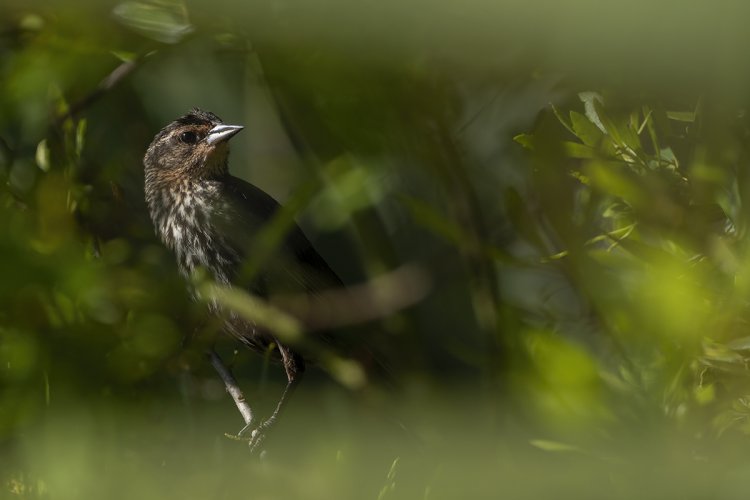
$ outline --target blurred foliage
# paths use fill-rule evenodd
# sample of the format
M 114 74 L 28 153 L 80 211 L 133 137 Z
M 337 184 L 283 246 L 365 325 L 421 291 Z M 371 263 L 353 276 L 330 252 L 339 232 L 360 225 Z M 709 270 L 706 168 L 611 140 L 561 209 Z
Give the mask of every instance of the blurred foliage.
M 188 2 L 165 0 L 57 3 L 8 1 L 0 9 L 0 498 L 168 498 L 305 497 L 441 498 L 570 496 L 739 497 L 746 490 L 750 417 L 750 248 L 747 244 L 750 72 L 745 56 L 747 5 L 726 1 L 719 7 L 697 4 L 678 20 L 684 6 L 629 3 L 608 7 L 582 0 L 549 5 L 545 16 L 523 2 L 469 2 L 465 5 L 325 2 Z M 260 413 L 270 409 L 285 379 L 270 357 L 248 353 L 219 335 L 203 304 L 193 304 L 169 254 L 154 237 L 143 199 L 142 155 L 158 128 L 197 105 L 247 127 L 233 142 L 231 169 L 283 201 L 286 209 L 262 232 L 249 266 L 260 265 L 296 218 L 346 284 L 370 286 L 372 301 L 338 314 L 336 351 L 297 321 L 239 291 L 220 293 L 225 304 L 283 327 L 290 339 L 313 349 L 320 364 L 311 370 L 261 461 L 222 434 L 236 431 L 241 419 L 201 353 L 215 341 Z

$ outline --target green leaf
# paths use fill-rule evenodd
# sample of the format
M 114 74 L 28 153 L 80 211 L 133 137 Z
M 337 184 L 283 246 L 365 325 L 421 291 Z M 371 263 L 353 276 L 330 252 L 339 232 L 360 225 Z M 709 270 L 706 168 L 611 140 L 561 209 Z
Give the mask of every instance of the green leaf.
M 727 344 L 727 347 L 735 351 L 750 350 L 750 336 L 746 336 L 732 341 Z
M 699 405 L 704 406 L 714 401 L 716 397 L 716 393 L 714 384 L 707 384 L 709 385 L 697 386 L 694 390 L 694 396 L 696 401 Z
M 691 123 L 695 121 L 696 117 L 696 113 L 693 111 L 667 111 L 666 114 L 669 119 L 676 121 Z
M 555 441 L 538 439 L 536 440 L 531 440 L 530 443 L 533 446 L 537 448 L 545 451 L 556 452 L 579 452 L 583 451 L 580 448 L 573 445 Z
M 622 163 L 614 162 L 590 162 L 586 167 L 584 171 L 587 176 L 591 179 L 592 185 L 604 192 L 622 199 L 632 206 L 641 206 L 648 200 L 648 196 L 644 193 L 643 188 L 623 166 Z
M 87 127 L 87 122 L 85 119 L 81 119 L 77 124 L 76 131 L 75 145 L 75 149 L 76 157 L 80 159 L 83 149 L 85 141 L 85 135 Z
M 120 51 L 114 50 L 110 53 L 122 62 L 133 62 L 137 58 L 137 54 L 135 52 L 127 51 Z
M 657 160 L 660 160 L 660 149 L 659 141 L 655 125 L 655 121 L 653 116 L 654 110 L 648 106 L 643 106 L 642 111 L 643 111 L 645 123 L 649 136 L 654 151 L 657 156 Z
M 642 259 L 647 262 L 658 263 L 673 262 L 677 259 L 672 254 L 660 248 L 646 244 L 642 242 L 630 239 L 625 239 L 618 242 L 619 246 L 633 255 Z
M 221 286 L 209 281 L 205 281 L 198 286 L 202 299 L 210 304 L 214 302 L 240 315 L 246 320 L 263 327 L 274 333 L 282 341 L 294 341 L 300 339 L 303 331 L 303 326 L 298 319 L 274 306 L 265 300 L 236 287 Z
M 513 137 L 513 140 L 525 148 L 533 151 L 533 141 L 534 137 L 530 134 L 520 134 Z
M 596 151 L 592 147 L 582 144 L 576 142 L 568 141 L 564 141 L 562 144 L 565 152 L 568 156 L 572 158 L 585 159 L 592 159 L 596 157 Z
M 580 100 L 584 103 L 585 115 L 593 124 L 603 132 L 606 132 L 606 128 L 600 118 L 596 105 L 598 103 L 603 103 L 603 99 L 601 95 L 595 92 L 582 92 L 578 94 Z
M 640 139 L 637 133 L 638 128 L 638 124 L 631 126 L 631 122 L 626 118 L 623 122 L 622 126 L 619 127 L 620 134 L 624 142 L 633 152 L 637 152 L 642 150 Z
M 39 31 L 43 29 L 45 25 L 44 19 L 40 16 L 36 14 L 27 14 L 21 18 L 19 23 L 19 27 L 27 31 Z
M 604 134 L 600 129 L 585 116 L 572 110 L 570 114 L 571 121 L 574 133 L 585 145 L 595 147 L 599 144 Z
M 38 143 L 36 151 L 35 158 L 37 164 L 42 171 L 47 172 L 50 170 L 50 151 L 46 139 L 44 139 Z
M 629 116 L 620 117 L 617 122 L 608 115 L 604 106 L 600 99 L 592 99 L 589 106 L 593 111 L 587 110 L 586 116 L 590 118 L 595 115 L 597 121 L 593 122 L 602 124 L 602 129 L 611 137 L 615 145 L 619 147 L 618 155 L 629 162 L 639 161 L 641 163 L 637 152 L 641 150 L 640 140 L 636 133 L 636 131 L 629 126 Z
M 654 126 L 657 137 L 668 138 L 673 135 L 672 128 L 672 123 L 668 117 L 666 112 L 660 104 L 652 108 L 652 122 Z
M 551 107 L 553 112 L 560 122 L 571 134 L 576 135 L 576 133 L 571 123 L 568 123 L 564 116 L 560 112 L 557 107 L 551 104 Z
M 613 121 L 609 118 L 601 101 L 597 100 L 591 101 L 591 106 L 595 111 L 594 115 L 602 126 L 601 127 L 604 131 L 612 137 L 616 144 L 621 145 L 625 144 L 620 131 Z M 589 116 L 590 112 L 587 112 L 587 116 Z
M 114 17 L 124 25 L 149 38 L 165 43 L 176 43 L 193 31 L 193 27 L 189 21 L 186 8 L 180 1 L 166 0 L 158 3 L 132 1 L 118 4 L 113 10 Z
M 629 116 L 630 124 L 629 122 L 630 129 L 634 131 L 638 135 L 642 129 L 641 125 L 640 116 L 637 111 L 632 111 Z

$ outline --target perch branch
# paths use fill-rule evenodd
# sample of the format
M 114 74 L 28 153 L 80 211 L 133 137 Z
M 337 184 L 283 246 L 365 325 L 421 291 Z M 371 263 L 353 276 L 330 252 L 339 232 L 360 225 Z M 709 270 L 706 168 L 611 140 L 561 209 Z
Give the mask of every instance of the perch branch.
M 234 401 L 248 428 L 253 421 L 253 412 L 250 406 L 247 402 L 234 376 L 215 351 L 213 349 L 208 351 L 208 354 L 212 365 L 223 381 L 226 389 Z

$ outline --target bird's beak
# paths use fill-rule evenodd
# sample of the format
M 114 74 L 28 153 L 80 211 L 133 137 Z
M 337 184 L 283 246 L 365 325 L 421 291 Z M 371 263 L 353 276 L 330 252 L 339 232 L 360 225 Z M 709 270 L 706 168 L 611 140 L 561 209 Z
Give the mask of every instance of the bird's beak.
M 245 127 L 242 126 L 220 124 L 211 129 L 205 139 L 207 144 L 212 145 L 226 141 L 235 135 Z

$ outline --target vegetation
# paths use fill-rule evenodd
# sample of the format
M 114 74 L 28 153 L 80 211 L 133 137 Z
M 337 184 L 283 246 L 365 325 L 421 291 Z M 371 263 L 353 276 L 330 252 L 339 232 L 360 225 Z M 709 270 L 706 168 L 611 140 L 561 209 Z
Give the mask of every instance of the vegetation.
M 155 0 L 58 4 L 7 0 L 0 7 L 0 498 L 373 498 L 580 497 L 734 498 L 746 491 L 750 424 L 750 245 L 750 165 L 749 68 L 744 53 L 748 7 L 738 2 L 675 8 L 635 2 L 613 6 L 579 0 L 544 7 L 474 1 L 466 4 L 310 2 L 306 3 Z M 333 330 L 335 350 L 285 314 L 247 294 L 227 294 L 217 299 L 315 349 L 317 360 L 271 437 L 262 460 L 224 434 L 239 431 L 242 421 L 203 353 L 215 341 L 216 325 L 189 295 L 171 256 L 155 238 L 143 198 L 142 155 L 156 131 L 196 105 L 246 128 L 232 143 L 231 170 L 283 201 L 287 209 L 262 233 L 253 264 L 260 265 L 293 219 L 299 220 L 323 255 L 351 288 L 386 298 L 326 318 L 318 327 Z M 283 369 L 219 336 L 216 342 L 257 412 L 270 411 L 284 384 Z

